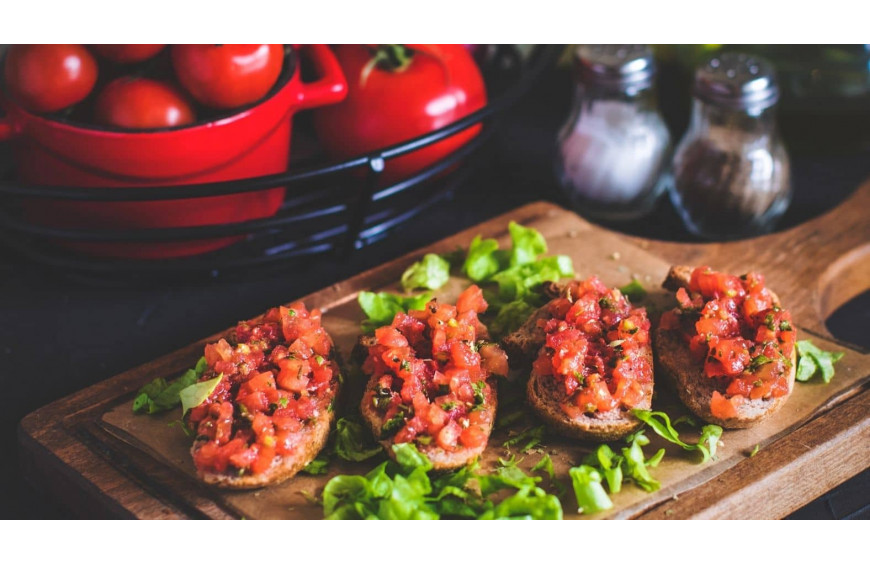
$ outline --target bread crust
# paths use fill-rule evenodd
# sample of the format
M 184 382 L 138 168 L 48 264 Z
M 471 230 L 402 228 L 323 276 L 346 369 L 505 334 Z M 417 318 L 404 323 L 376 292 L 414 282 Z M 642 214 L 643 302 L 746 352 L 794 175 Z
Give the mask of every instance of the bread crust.
M 724 419 L 714 416 L 709 408 L 714 390 L 724 395 L 727 386 L 720 379 L 707 377 L 704 371 L 704 366 L 693 358 L 679 329 L 666 330 L 659 327 L 654 332 L 653 344 L 657 369 L 669 382 L 676 391 L 680 399 L 693 414 L 707 422 L 716 424 L 728 429 L 745 428 L 755 425 L 778 411 L 786 402 L 794 388 L 796 369 L 796 353 L 793 349 L 790 360 L 791 366 L 788 376 L 788 393 L 781 397 L 766 399 L 748 399 L 736 408 L 737 416 L 732 418 Z M 682 287 L 688 290 L 692 266 L 672 266 L 663 284 L 664 288 L 674 291 Z M 781 305 L 777 295 L 771 291 L 774 305 Z
M 433 443 L 428 445 L 417 445 L 418 450 L 427 456 L 432 463 L 434 470 L 441 471 L 456 469 L 467 465 L 479 457 L 488 445 L 486 444 L 473 448 L 459 448 L 454 452 L 447 451 Z M 361 415 L 375 438 L 381 437 L 382 428 L 385 422 L 374 406 L 374 400 L 377 388 L 378 378 L 373 376 L 368 382 L 360 406 Z M 484 401 L 483 408 L 488 414 L 488 423 L 482 426 L 488 438 L 491 434 L 497 407 L 497 377 L 489 376 L 483 389 Z M 378 441 L 384 448 L 390 458 L 395 459 L 395 454 L 391 447 L 393 443 L 391 439 L 383 439 Z

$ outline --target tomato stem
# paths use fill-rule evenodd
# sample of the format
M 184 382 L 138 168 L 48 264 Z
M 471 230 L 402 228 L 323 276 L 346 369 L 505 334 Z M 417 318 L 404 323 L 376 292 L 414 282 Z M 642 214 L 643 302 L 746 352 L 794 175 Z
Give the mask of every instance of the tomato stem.
M 360 77 L 360 85 L 364 86 L 367 81 L 370 74 L 376 68 L 397 73 L 405 71 L 413 61 L 415 51 L 402 44 L 381 44 L 371 50 L 374 52 L 372 57 L 362 70 Z

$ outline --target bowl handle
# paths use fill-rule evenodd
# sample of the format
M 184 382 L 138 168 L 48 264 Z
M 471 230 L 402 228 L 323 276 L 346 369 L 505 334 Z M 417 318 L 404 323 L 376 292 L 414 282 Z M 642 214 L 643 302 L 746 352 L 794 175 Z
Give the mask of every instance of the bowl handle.
M 307 51 L 317 72 L 321 77 L 316 82 L 302 83 L 299 95 L 299 109 L 308 109 L 320 106 L 336 103 L 344 99 L 347 93 L 347 83 L 341 68 L 330 48 L 324 44 L 303 45 L 302 50 Z

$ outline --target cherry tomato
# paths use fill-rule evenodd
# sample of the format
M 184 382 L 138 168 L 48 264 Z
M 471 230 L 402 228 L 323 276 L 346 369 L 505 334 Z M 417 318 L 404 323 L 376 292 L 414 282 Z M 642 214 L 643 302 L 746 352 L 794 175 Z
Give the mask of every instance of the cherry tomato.
M 348 95 L 343 103 L 317 110 L 314 117 L 318 135 L 327 152 L 336 159 L 346 159 L 405 141 L 445 126 L 483 107 L 486 102 L 485 87 L 479 69 L 462 45 L 409 45 L 406 50 L 399 48 L 400 56 L 382 54 L 395 48 L 384 45 L 377 49 L 363 45 L 340 45 L 333 48 L 348 81 Z M 475 126 L 435 144 L 388 161 L 383 176 L 383 183 L 390 183 L 409 177 L 454 151 L 478 134 L 480 127 Z
M 11 96 L 26 109 L 39 113 L 54 112 L 68 107 L 86 98 L 93 88 L 97 78 L 97 65 L 92 55 L 82 45 L 53 44 L 55 45 L 12 45 L 7 52 L 5 66 L 5 84 Z
M 284 48 L 279 44 L 252 44 L 248 45 L 176 45 L 172 47 L 171 56 L 174 69 L 180 83 L 196 100 L 207 106 L 224 109 L 235 108 L 256 102 L 266 95 L 278 80 L 283 66 Z
M 89 47 L 100 56 L 111 61 L 122 64 L 134 63 L 144 61 L 151 58 L 159 53 L 166 46 L 163 44 L 94 44 Z
M 144 78 L 123 77 L 110 82 L 97 98 L 95 106 L 95 119 L 97 123 L 132 129 L 147 129 L 179 126 L 195 122 L 194 111 L 179 91 L 166 83 Z

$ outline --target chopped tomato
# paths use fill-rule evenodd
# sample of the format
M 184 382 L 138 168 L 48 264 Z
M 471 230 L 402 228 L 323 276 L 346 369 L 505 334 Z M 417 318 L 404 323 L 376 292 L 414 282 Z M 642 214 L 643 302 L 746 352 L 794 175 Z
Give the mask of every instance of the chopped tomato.
M 737 417 L 737 408 L 742 404 L 745 399 L 742 395 L 737 395 L 727 398 L 717 391 L 713 391 L 710 408 L 712 415 L 720 419 L 729 419 Z
M 706 375 L 721 381 L 724 394 L 717 392 L 710 407 L 720 413 L 736 413 L 735 407 L 746 399 L 766 399 L 788 394 L 788 378 L 796 335 L 790 314 L 774 304 L 772 294 L 765 286 L 764 277 L 756 273 L 749 273 L 740 278 L 714 271 L 708 267 L 700 267 L 693 270 L 689 290 L 703 300 L 698 305 L 683 288 L 676 293 L 680 308 L 663 314 L 660 326 L 667 329 L 687 328 L 689 320 L 693 321 L 694 332 L 684 333 L 693 355 L 699 362 L 703 362 Z M 693 306 L 699 305 L 699 313 L 685 312 L 690 300 Z
M 477 344 L 486 333 L 477 316 L 487 308 L 481 290 L 476 286 L 471 286 L 460 295 L 456 306 L 431 300 L 423 309 L 396 314 L 391 325 L 375 330 L 375 343 L 369 346 L 363 370 L 377 386 L 378 396 L 373 398 L 370 390 L 362 401 L 372 402 L 384 421 L 401 420 L 399 427 L 391 429 L 393 443 L 416 442 L 423 452 L 430 448 L 439 448 L 452 451 L 459 447 L 472 448 L 485 444 L 493 422 L 475 414 L 489 411 L 476 408 L 485 404 L 488 393 L 487 378 L 493 374 L 507 375 L 507 355 L 495 344 Z
M 200 379 L 207 380 L 223 373 L 223 378 L 211 396 L 201 405 L 190 410 L 186 416 L 188 427 L 196 430 L 198 441 L 194 456 L 194 463 L 200 471 L 260 474 L 270 469 L 276 456 L 292 453 L 300 441 L 306 424 L 329 406 L 333 400 L 338 386 L 338 367 L 330 357 L 332 342 L 320 324 L 320 310 L 308 311 L 300 301 L 286 307 L 274 308 L 258 319 L 239 323 L 234 333 L 236 344 L 232 345 L 223 339 L 204 348 L 208 367 Z
M 652 382 L 652 366 L 639 351 L 648 350 L 650 324 L 645 309 L 632 307 L 619 290 L 609 289 L 595 276 L 587 280 L 570 283 L 566 288 L 563 295 L 551 301 L 548 307 L 551 318 L 540 324 L 546 335 L 546 341 L 533 364 L 533 369 L 538 375 L 554 377 L 566 395 L 561 407 L 571 417 L 579 417 L 588 412 L 607 412 L 619 407 L 628 408 L 638 405 L 645 397 L 644 384 Z

